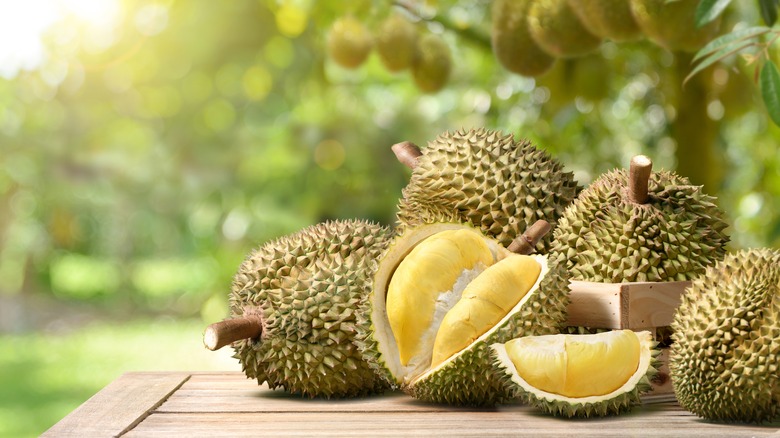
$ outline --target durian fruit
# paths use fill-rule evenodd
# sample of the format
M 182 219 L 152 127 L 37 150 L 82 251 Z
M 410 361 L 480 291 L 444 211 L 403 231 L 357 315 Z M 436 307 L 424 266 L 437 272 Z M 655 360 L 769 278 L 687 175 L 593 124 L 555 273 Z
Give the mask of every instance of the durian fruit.
M 649 331 L 635 332 L 628 329 L 595 334 L 573 335 L 564 334 L 540 336 L 521 337 L 502 344 L 493 344 L 491 348 L 495 357 L 494 370 L 514 391 L 516 396 L 548 413 L 568 417 L 587 417 L 611 415 L 625 412 L 640 401 L 640 394 L 651 389 L 650 381 L 656 373 L 658 351 Z
M 662 0 L 629 0 L 633 16 L 644 34 L 657 45 L 675 51 L 695 52 L 716 36 L 720 25 L 720 17 L 701 28 L 697 28 L 695 22 L 695 12 L 700 0 L 678 0 L 674 1 Z
M 557 333 L 565 317 L 565 309 L 568 303 L 568 283 L 565 271 L 542 255 L 522 255 L 512 252 L 468 225 L 438 222 L 406 229 L 390 246 L 380 260 L 375 274 L 373 290 L 364 303 L 358 337 L 366 359 L 384 379 L 420 400 L 457 405 L 491 405 L 509 399 L 508 391 L 496 377 L 489 374 L 491 363 L 488 345 L 520 336 Z M 519 242 L 526 252 L 534 250 L 535 242 L 545 231 L 539 229 L 539 224 L 550 225 L 540 221 Z
M 380 59 L 387 70 L 394 72 L 398 72 L 409 68 L 414 60 L 417 48 L 417 43 L 418 35 L 415 26 L 398 14 L 392 14 L 380 25 L 376 39 L 376 49 Z
M 569 268 L 573 280 L 615 283 L 649 281 L 679 281 L 690 280 L 725 254 L 728 237 L 723 231 L 727 226 L 722 212 L 714 203 L 715 199 L 702 192 L 701 187 L 691 185 L 687 179 L 669 171 L 651 172 L 651 159 L 640 155 L 632 160 L 631 173 L 624 169 L 612 171 L 602 175 L 583 191 L 565 211 L 555 230 L 551 255 Z
M 452 67 L 452 56 L 449 48 L 445 41 L 439 36 L 432 34 L 427 34 L 419 40 L 415 57 L 413 62 L 411 71 L 414 82 L 420 90 L 426 93 L 434 93 L 442 89 L 449 79 Z
M 485 129 L 442 133 L 428 145 L 410 165 L 414 166 L 410 182 L 403 190 L 403 196 L 399 204 L 397 216 L 401 229 L 427 222 L 447 213 L 457 216 L 459 221 L 473 224 L 505 246 L 537 220 L 543 219 L 554 226 L 579 189 L 570 172 L 564 172 L 562 164 L 526 140 L 515 141 L 513 135 Z M 546 252 L 551 240 L 550 236 L 545 236 L 537 247 L 538 252 Z
M 675 394 L 681 406 L 695 414 L 706 419 L 727 422 L 762 422 L 780 418 L 780 249 L 749 249 L 730 254 L 697 277 L 686 291 L 676 312 L 672 326 L 674 332 L 670 355 L 670 373 Z
M 601 43 L 601 39 L 587 31 L 566 0 L 534 0 L 528 11 L 528 22 L 531 35 L 540 48 L 552 56 L 560 58 L 567 57 L 578 57 L 594 51 Z
M 633 17 L 629 3 L 625 0 L 568 0 L 569 7 L 573 10 L 587 31 L 601 38 L 608 39 L 618 42 L 636 41 L 643 36 Z
M 332 26 L 327 38 L 327 42 L 328 54 L 336 63 L 345 68 L 352 69 L 359 67 L 367 58 L 371 50 L 373 44 L 373 40 L 371 35 L 367 28 L 358 20 L 354 17 L 349 15 L 337 19 Z
M 547 71 L 555 63 L 555 58 L 540 49 L 529 33 L 527 14 L 532 0 L 494 0 L 492 7 L 492 24 L 491 39 L 493 52 L 500 64 L 511 72 L 525 76 L 533 77 L 538 76 Z
M 371 289 L 371 268 L 391 238 L 388 228 L 363 221 L 352 220 L 321 223 L 263 245 L 251 253 L 241 265 L 234 278 L 230 297 L 231 319 L 210 325 L 204 335 L 204 344 L 212 350 L 231 343 L 247 377 L 257 379 L 259 384 L 266 382 L 270 388 L 283 388 L 292 393 L 308 397 L 350 397 L 375 393 L 387 388 L 387 384 L 375 375 L 354 343 L 356 314 L 360 301 Z

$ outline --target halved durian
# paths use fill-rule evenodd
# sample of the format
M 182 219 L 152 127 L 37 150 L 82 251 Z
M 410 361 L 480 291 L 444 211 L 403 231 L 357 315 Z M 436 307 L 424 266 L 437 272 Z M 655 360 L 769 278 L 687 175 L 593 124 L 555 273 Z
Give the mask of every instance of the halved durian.
M 416 398 L 428 401 L 472 405 L 491 405 L 506 399 L 509 395 L 499 381 L 490 376 L 490 356 L 488 345 L 524 335 L 558 333 L 565 316 L 565 308 L 569 300 L 566 272 L 549 263 L 546 256 L 515 254 L 470 226 L 452 223 L 437 223 L 410 228 L 393 243 L 380 261 L 374 279 L 373 291 L 369 295 L 364 314 L 366 319 L 357 325 L 366 331 L 359 336 L 367 360 L 389 383 L 402 388 Z M 529 242 L 528 249 L 537 243 Z
M 655 357 L 658 353 L 650 331 L 636 332 L 629 330 L 621 330 L 587 335 L 571 335 L 563 334 L 517 338 L 506 343 L 490 345 L 495 357 L 494 368 L 514 391 L 515 395 L 549 413 L 569 417 L 586 417 L 616 414 L 629 410 L 639 399 L 640 394 L 651 389 L 650 380 L 657 372 Z

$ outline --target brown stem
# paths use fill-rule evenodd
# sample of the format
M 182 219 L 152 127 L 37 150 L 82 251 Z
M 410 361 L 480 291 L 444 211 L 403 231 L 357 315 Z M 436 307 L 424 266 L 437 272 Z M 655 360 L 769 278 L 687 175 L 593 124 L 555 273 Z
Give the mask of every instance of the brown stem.
M 258 338 L 262 332 L 262 322 L 259 316 L 245 316 L 245 317 L 226 320 L 209 325 L 204 332 L 203 339 L 204 345 L 210 350 L 215 351 L 233 342 L 243 339 Z
M 629 199 L 633 202 L 639 204 L 645 204 L 648 199 L 648 184 L 652 169 L 652 162 L 649 157 L 642 155 L 638 155 L 633 157 L 630 164 L 629 187 Z
M 538 220 L 533 224 L 519 237 L 512 241 L 508 247 L 509 251 L 519 254 L 527 255 L 533 253 L 537 244 L 551 229 L 551 225 L 546 220 Z
M 422 153 L 419 147 L 413 143 L 405 140 L 404 142 L 398 143 L 392 146 L 392 150 L 399 161 L 411 169 L 415 168 L 417 164 L 417 160 L 422 154 Z

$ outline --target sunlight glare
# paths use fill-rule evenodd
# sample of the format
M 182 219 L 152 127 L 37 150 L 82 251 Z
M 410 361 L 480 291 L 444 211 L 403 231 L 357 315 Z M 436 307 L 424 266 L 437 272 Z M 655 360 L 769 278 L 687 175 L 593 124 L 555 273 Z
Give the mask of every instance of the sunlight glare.
M 0 2 L 0 78 L 13 79 L 20 71 L 37 69 L 46 58 L 46 51 L 42 41 L 42 36 L 49 27 L 58 22 L 65 20 L 72 21 L 71 25 L 106 31 L 112 29 L 119 17 L 120 7 L 118 0 L 28 0 L 17 2 Z

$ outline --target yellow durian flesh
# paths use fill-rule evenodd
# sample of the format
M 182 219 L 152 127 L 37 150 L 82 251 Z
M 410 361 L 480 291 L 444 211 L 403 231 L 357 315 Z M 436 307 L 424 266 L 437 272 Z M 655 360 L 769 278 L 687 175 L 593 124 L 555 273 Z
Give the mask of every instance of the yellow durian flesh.
M 541 266 L 533 257 L 521 255 L 510 255 L 487 269 L 483 272 L 467 286 L 457 304 L 447 312 L 441 324 L 434 343 L 431 367 L 435 367 L 473 342 L 497 323 L 525 296 L 535 283 L 541 271 Z
M 640 362 L 640 340 L 636 333 L 630 330 L 622 330 L 590 335 L 552 335 L 518 338 L 506 343 L 506 350 L 520 377 L 533 387 L 546 392 L 573 398 L 607 395 L 623 387 L 636 372 Z
M 412 358 L 420 354 L 421 341 L 433 323 L 437 300 L 441 294 L 451 291 L 458 280 L 466 271 L 485 268 L 493 264 L 494 256 L 484 238 L 479 232 L 469 229 L 443 231 L 425 239 L 414 248 L 399 264 L 389 283 L 386 299 L 387 316 L 398 347 L 401 364 L 406 367 Z

